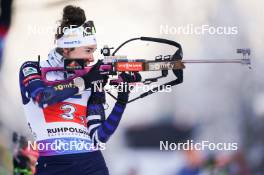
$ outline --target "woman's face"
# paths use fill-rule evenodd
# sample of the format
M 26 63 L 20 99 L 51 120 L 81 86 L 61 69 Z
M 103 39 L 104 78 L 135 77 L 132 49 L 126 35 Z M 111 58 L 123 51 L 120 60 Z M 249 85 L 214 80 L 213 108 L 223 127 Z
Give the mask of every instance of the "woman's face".
M 94 61 L 94 57 L 93 54 L 96 49 L 97 49 L 97 45 L 88 45 L 90 46 L 85 46 L 74 48 L 74 50 L 66 49 L 64 49 L 64 57 L 71 59 L 82 59 L 86 60 L 86 64 L 88 65 L 90 63 Z

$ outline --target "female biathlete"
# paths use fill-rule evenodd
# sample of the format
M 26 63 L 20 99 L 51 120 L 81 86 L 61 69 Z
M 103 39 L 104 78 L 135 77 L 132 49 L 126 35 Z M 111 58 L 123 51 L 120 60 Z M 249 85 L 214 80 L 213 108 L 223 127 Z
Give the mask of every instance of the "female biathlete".
M 52 86 L 46 84 L 41 78 L 41 67 L 64 67 L 64 59 L 84 59 L 86 64 L 94 62 L 93 54 L 97 47 L 95 35 L 95 29 L 91 21 L 86 22 L 86 18 L 84 10 L 79 7 L 68 5 L 63 10 L 63 16 L 55 37 L 57 46 L 49 54 L 47 60 L 39 62 L 27 61 L 21 67 L 19 76 L 22 99 L 28 124 L 37 143 L 38 147 L 39 156 L 36 167 L 36 175 L 109 175 L 108 169 L 100 150 L 105 148 L 104 144 L 115 131 L 119 124 L 128 101 L 129 91 L 119 91 L 117 100 L 109 116 L 105 116 L 103 104 L 105 103 L 105 93 L 101 90 L 93 87 L 105 86 L 109 77 L 105 75 L 101 75 L 99 71 L 99 67 L 102 63 L 98 61 L 93 67 L 90 72 L 80 77 L 74 78 L 70 83 L 63 83 Z M 47 76 L 48 81 L 64 80 L 71 76 L 69 72 L 50 72 Z M 129 74 L 123 73 L 119 75 L 123 82 L 130 83 L 135 81 L 134 77 Z M 136 76 L 141 77 L 138 73 Z

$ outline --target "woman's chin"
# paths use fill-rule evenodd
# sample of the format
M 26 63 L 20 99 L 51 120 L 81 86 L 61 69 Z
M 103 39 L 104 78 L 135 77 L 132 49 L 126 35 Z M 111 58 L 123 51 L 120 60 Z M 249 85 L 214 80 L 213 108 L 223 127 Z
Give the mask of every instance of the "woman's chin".
M 86 67 L 90 65 L 90 62 L 88 61 L 86 61 L 85 64 Z

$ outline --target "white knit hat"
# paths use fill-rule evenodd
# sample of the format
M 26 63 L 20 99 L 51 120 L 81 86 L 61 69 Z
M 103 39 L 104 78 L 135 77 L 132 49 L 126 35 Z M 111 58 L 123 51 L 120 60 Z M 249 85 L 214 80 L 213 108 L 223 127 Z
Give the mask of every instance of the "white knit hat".
M 90 45 L 93 45 L 97 43 L 96 41 L 95 32 L 95 28 L 92 21 L 87 21 L 82 25 L 76 28 L 73 27 L 75 26 L 71 26 L 62 30 L 64 30 L 63 34 L 64 33 L 62 37 L 56 40 L 56 46 L 59 48 L 72 48 Z

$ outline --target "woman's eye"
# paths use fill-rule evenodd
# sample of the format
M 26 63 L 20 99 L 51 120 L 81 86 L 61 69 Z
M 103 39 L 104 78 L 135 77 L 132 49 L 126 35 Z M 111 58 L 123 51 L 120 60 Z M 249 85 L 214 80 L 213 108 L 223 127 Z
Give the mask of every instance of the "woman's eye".
M 92 53 L 95 52 L 96 49 L 90 49 L 85 51 L 88 53 Z

